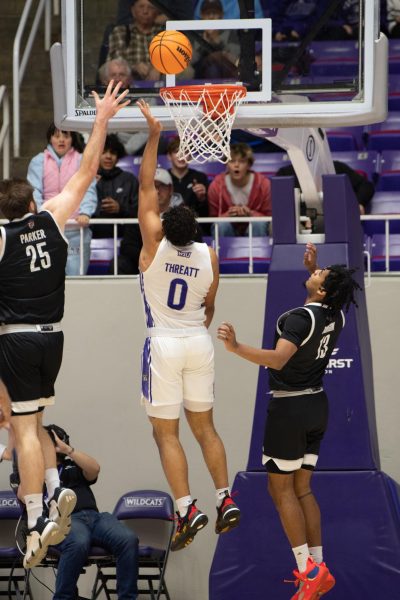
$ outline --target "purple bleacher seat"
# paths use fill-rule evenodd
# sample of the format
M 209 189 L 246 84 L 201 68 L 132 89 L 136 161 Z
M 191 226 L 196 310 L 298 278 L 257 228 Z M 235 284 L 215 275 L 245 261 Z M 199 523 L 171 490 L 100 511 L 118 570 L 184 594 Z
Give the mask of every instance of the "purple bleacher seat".
M 194 162 L 189 163 L 190 168 L 194 169 L 205 174 L 212 180 L 214 176 L 222 172 L 226 172 L 226 165 L 219 162 L 207 162 L 202 164 Z
M 136 490 L 134 491 L 126 492 L 118 501 L 114 509 L 113 513 L 118 520 L 139 519 L 149 519 L 170 520 L 173 518 L 174 510 L 172 500 L 169 494 L 165 492 L 157 490 Z
M 0 491 L 0 520 L 18 520 L 22 512 L 21 505 L 16 496 L 14 492 L 9 490 Z
M 400 129 L 400 113 L 395 111 L 396 112 L 389 112 L 385 121 L 383 121 L 369 125 L 368 128 L 369 132 L 375 131 L 396 130 Z
M 376 191 L 371 201 L 370 214 L 373 215 L 400 214 L 400 192 L 382 191 Z M 384 233 L 385 229 L 385 220 L 380 221 L 363 221 L 363 230 L 368 235 L 373 235 L 379 233 Z M 400 232 L 400 220 L 389 222 L 389 231 L 392 233 L 396 233 Z
M 371 240 L 371 269 L 374 271 L 384 271 L 386 267 L 386 239 L 384 234 L 375 234 Z M 392 271 L 400 271 L 400 234 L 389 235 L 389 269 Z
M 389 76 L 393 75 L 397 75 L 400 74 L 400 55 L 390 58 L 389 63 Z
M 400 128 L 398 129 L 383 131 L 371 131 L 368 136 L 368 140 L 366 145 L 369 150 L 375 150 L 379 152 L 385 150 L 400 150 Z
M 122 158 L 118 161 L 117 166 L 124 170 L 132 173 L 136 176 L 138 176 L 139 171 L 142 158 L 141 156 L 133 156 L 127 155 Z
M 357 143 L 354 137 L 353 133 L 349 132 L 332 130 L 326 132 L 328 140 L 329 146 L 332 152 L 345 151 L 357 150 Z
M 114 238 L 93 238 L 91 242 L 90 262 L 87 274 L 90 275 L 103 275 L 108 274 L 109 265 L 114 256 Z M 119 249 L 120 243 L 119 238 L 117 241 L 117 246 Z
M 385 171 L 400 170 L 400 153 L 395 150 L 383 150 L 380 156 L 380 172 Z
M 389 58 L 395 57 L 400 55 L 400 39 L 391 38 L 390 40 L 389 38 Z
M 357 75 L 358 71 L 358 61 L 351 58 L 348 59 L 344 58 L 340 58 L 329 60 L 328 59 L 322 60 L 318 60 L 311 64 L 310 71 L 311 75 L 315 76 L 346 77 L 352 77 Z
M 171 162 L 168 157 L 167 155 L 158 155 L 157 160 L 157 165 L 162 168 L 167 169 L 171 168 Z
M 389 93 L 388 100 L 388 107 L 389 111 L 400 111 L 400 92 L 396 91 L 392 91 Z
M 387 171 L 382 171 L 379 177 L 378 183 L 376 189 L 378 191 L 398 191 L 400 196 L 400 170 L 389 170 Z
M 346 164 L 358 172 L 366 175 L 369 180 L 373 180 L 378 170 L 378 153 L 375 151 L 346 151 L 341 152 L 332 152 L 332 156 L 333 160 L 337 160 Z
M 221 236 L 219 239 L 219 260 L 221 273 L 249 273 L 249 237 L 239 237 Z M 268 273 L 272 250 L 272 238 L 266 236 L 264 237 L 252 237 L 253 273 Z
M 399 75 L 393 75 L 393 74 L 389 77 L 388 84 L 389 92 L 391 93 L 400 91 L 400 79 Z
M 256 153 L 254 156 L 255 160 L 252 168 L 254 171 L 262 173 L 268 175 L 275 174 L 280 167 L 290 164 L 290 160 L 287 154 L 283 153 Z
M 341 40 L 340 43 L 328 41 L 315 41 L 311 43 L 310 48 L 316 60 L 321 61 L 328 59 L 342 60 L 344 58 L 357 59 L 359 51 L 357 41 L 349 41 Z

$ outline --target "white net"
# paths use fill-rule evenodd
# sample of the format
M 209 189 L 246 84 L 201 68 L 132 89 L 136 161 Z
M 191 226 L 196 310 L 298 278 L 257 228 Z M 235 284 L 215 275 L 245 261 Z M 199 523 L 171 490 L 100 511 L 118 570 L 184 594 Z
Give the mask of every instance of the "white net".
M 201 163 L 214 160 L 224 163 L 230 161 L 230 142 L 231 132 L 237 108 L 246 94 L 246 88 L 238 85 L 217 86 L 210 84 L 203 86 L 191 86 L 160 89 L 160 94 L 170 111 L 171 116 L 175 121 L 180 140 L 179 152 L 178 157 L 189 162 L 192 160 Z

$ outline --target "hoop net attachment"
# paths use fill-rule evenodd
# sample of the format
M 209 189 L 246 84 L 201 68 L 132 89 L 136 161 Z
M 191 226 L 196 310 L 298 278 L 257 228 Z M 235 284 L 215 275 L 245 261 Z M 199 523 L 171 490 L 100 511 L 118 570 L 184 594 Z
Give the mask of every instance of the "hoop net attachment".
M 165 87 L 160 89 L 160 95 L 168 108 L 177 128 L 180 139 L 178 158 L 188 162 L 192 160 L 201 163 L 214 160 L 224 163 L 230 161 L 230 137 L 233 124 L 238 107 L 246 95 L 247 91 L 243 85 L 224 85 L 206 84 L 204 85 Z

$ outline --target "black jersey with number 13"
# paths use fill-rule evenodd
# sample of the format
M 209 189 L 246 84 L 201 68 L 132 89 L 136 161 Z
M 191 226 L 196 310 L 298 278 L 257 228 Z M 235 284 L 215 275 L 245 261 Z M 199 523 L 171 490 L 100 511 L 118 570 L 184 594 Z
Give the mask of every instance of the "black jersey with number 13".
M 338 312 L 331 321 L 329 317 L 329 308 L 319 303 L 310 303 L 305 306 L 288 311 L 279 317 L 277 322 L 275 340 L 275 346 L 279 338 L 287 339 L 298 347 L 297 351 L 280 371 L 269 368 L 269 381 L 271 390 L 298 391 L 310 388 L 316 388 L 322 386 L 322 380 L 331 355 L 334 349 L 339 335 L 345 323 L 345 318 L 342 311 Z
M 45 210 L 37 214 L 27 214 L 22 219 L 14 220 L 0 228 L 2 244 L 0 255 L 0 324 L 42 324 L 59 322 L 63 318 L 64 306 L 65 272 L 68 244 L 51 214 Z

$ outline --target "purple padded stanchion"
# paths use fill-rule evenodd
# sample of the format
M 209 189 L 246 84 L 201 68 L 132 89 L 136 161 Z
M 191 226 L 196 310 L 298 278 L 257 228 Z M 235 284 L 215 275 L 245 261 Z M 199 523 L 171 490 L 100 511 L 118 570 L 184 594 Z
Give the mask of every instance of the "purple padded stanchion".
M 336 579 L 336 587 L 326 596 L 334 600 L 375 600 L 379 598 L 394 600 L 398 594 L 400 575 L 400 535 L 399 486 L 385 474 L 377 471 L 333 471 L 329 472 L 317 472 L 314 476 L 313 489 L 322 510 L 324 558 Z M 285 537 L 275 508 L 267 492 L 265 473 L 242 472 L 237 475 L 233 487 L 237 494 L 235 498 L 242 511 L 242 518 L 238 528 L 219 538 L 210 574 L 210 600 L 288 600 L 295 592 L 294 585 L 284 584 L 284 579 L 294 579 L 291 572 L 295 565 L 292 552 Z

